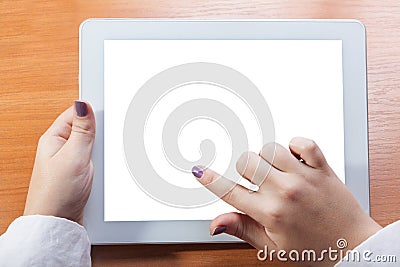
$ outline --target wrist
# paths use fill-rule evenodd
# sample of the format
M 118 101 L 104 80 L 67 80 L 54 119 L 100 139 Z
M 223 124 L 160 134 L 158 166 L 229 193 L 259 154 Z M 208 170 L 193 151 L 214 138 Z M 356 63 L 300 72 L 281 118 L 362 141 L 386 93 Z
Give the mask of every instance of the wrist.
M 348 245 L 347 250 L 352 250 L 354 249 L 370 237 L 375 234 L 382 229 L 382 226 L 381 226 L 371 218 L 369 216 L 365 216 L 361 223 L 355 224 L 353 226 L 353 230 L 349 236 Z

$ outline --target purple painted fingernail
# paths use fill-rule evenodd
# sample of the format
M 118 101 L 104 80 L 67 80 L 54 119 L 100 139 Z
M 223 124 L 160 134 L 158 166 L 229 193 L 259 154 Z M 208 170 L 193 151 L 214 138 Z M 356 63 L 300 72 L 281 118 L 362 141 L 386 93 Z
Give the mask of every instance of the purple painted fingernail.
M 76 100 L 78 101 L 74 101 L 75 109 L 78 117 L 85 117 L 88 113 L 88 111 L 87 106 L 85 102 L 80 101 Z
M 195 177 L 200 178 L 203 176 L 203 169 L 197 166 L 194 166 L 192 169 L 192 173 Z
M 212 234 L 212 236 L 218 235 L 225 232 L 227 228 L 226 226 L 219 226 L 215 228 Z

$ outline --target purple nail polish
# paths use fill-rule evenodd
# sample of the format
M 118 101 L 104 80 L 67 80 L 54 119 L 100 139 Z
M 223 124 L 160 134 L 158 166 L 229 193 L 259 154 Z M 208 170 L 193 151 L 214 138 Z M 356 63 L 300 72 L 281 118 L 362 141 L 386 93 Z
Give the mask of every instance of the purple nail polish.
M 217 226 L 219 227 L 215 228 L 212 234 L 212 236 L 218 235 L 225 232 L 227 228 L 226 226 Z
M 86 103 L 81 101 L 74 101 L 75 109 L 78 117 L 85 117 L 88 113 L 88 111 Z
M 192 173 L 195 177 L 200 178 L 203 176 L 203 171 L 200 167 L 196 166 L 195 165 L 192 169 Z

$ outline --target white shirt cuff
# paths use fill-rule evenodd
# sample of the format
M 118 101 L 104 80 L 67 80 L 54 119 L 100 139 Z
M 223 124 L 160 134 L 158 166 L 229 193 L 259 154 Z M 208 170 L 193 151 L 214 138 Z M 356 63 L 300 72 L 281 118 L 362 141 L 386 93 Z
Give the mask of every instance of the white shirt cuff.
M 84 227 L 75 222 L 66 219 L 51 216 L 35 215 L 29 216 L 22 216 L 13 221 L 10 225 L 7 230 L 0 238 L 0 266 L 11 266 L 91 266 L 90 251 L 90 242 Z
M 390 267 L 399 266 L 400 258 L 400 221 L 399 221 L 387 226 L 370 237 L 354 249 L 340 262 L 335 265 L 335 267 L 356 266 L 371 267 L 369 266 Z

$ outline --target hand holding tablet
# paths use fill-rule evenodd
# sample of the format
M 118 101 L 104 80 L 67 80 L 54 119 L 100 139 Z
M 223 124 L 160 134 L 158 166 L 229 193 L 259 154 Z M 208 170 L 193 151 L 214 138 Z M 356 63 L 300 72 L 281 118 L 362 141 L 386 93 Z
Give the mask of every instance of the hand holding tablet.
M 259 250 L 257 254 L 259 260 L 273 260 L 302 262 L 310 266 L 319 266 L 323 262 L 325 266 L 332 266 L 345 255 L 346 250 L 352 249 L 382 228 L 364 212 L 352 195 L 332 170 L 316 143 L 308 139 L 298 137 L 291 140 L 288 150 L 276 143 L 265 144 L 258 154 L 251 152 L 243 153 L 236 164 L 236 168 L 242 177 L 252 183 L 260 181 L 258 191 L 250 191 L 208 168 L 197 166 L 192 167 L 192 173 L 204 186 L 218 197 L 245 213 L 232 212 L 220 215 L 211 222 L 210 235 L 215 236 L 225 233 L 235 236 L 246 241 Z M 34 222 L 42 226 L 53 227 L 50 234 L 66 241 L 61 243 L 67 246 L 72 239 L 77 240 L 77 235 L 81 237 L 80 245 L 76 246 L 71 254 L 78 254 L 76 259 L 81 261 L 84 254 L 88 263 L 89 245 L 83 228 L 59 217 L 79 222 L 90 190 L 93 168 L 90 158 L 94 136 L 95 121 L 90 105 L 80 101 L 75 101 L 75 112 L 70 108 L 60 115 L 54 123 L 42 137 L 39 145 L 24 215 L 37 215 L 26 217 L 14 222 L 1 241 L 11 243 L 9 237 L 21 231 L 21 222 L 26 224 Z M 37 242 L 36 238 L 48 239 L 48 234 L 38 232 L 28 239 L 28 247 Z M 56 249 L 44 249 L 37 251 L 38 255 L 50 255 L 60 248 L 57 244 Z M 81 234 L 65 235 L 65 231 L 77 231 Z M 29 261 L 29 255 L 23 255 L 20 261 Z M 13 262 L 17 260 L 14 256 L 6 258 Z M 270 156 L 273 151 L 274 156 L 273 161 Z M 56 257 L 59 263 L 61 257 Z M 49 256 L 47 260 L 54 260 Z
M 242 151 L 258 151 L 263 144 L 273 142 L 288 144 L 292 136 L 305 136 L 316 140 L 341 182 L 345 183 L 365 211 L 369 210 L 366 89 L 365 32 L 362 24 L 351 20 L 325 21 L 262 21 L 132 20 L 100 20 L 87 20 L 82 24 L 80 40 L 80 97 L 93 104 L 97 122 L 93 159 L 95 170 L 93 189 L 86 208 L 84 223 L 93 244 L 116 243 L 224 242 L 239 241 L 227 235 L 208 236 L 209 221 L 219 214 L 236 211 L 202 187 L 190 173 L 193 165 L 202 164 L 249 188 L 252 184 L 262 187 L 263 179 L 249 181 L 234 172 L 234 165 Z M 235 134 L 246 139 L 238 142 Z M 269 129 L 264 139 L 264 128 Z
M 351 250 L 382 228 L 368 215 L 368 170 L 366 121 L 365 32 L 358 22 L 351 21 L 193 21 L 90 20 L 83 24 L 81 30 L 81 97 L 92 103 L 80 101 L 62 113 L 40 139 L 24 215 L 13 222 L 0 240 L 7 250 L 0 257 L 10 262 L 74 262 L 90 266 L 90 245 L 85 227 L 93 244 L 120 243 L 225 242 L 245 240 L 259 250 L 257 254 L 259 260 L 293 261 L 313 266 L 332 266 L 346 255 L 358 260 Z M 372 260 L 364 253 L 374 254 L 364 245 L 375 242 L 375 249 L 398 250 L 396 246 L 390 248 L 384 242 L 391 240 L 394 226 L 390 226 L 364 243 L 363 262 Z M 302 137 L 291 138 L 288 150 L 279 144 L 293 134 L 316 137 L 319 143 Z M 18 254 L 21 243 L 29 253 Z M 264 144 L 258 154 L 254 152 L 260 143 Z M 39 243 L 48 245 L 34 248 Z M 209 220 L 219 214 L 209 225 Z

